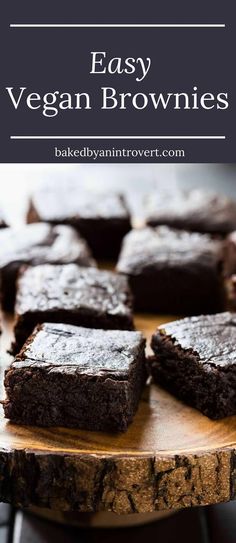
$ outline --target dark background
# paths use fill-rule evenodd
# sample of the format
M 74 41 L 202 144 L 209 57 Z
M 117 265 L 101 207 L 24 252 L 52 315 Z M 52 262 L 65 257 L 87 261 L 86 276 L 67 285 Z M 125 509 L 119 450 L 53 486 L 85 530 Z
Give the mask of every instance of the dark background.
M 14 0 L 5 8 L 1 22 L 1 48 L 2 54 L 0 101 L 1 124 L 0 129 L 0 162 L 50 162 L 54 160 L 54 146 L 79 148 L 89 145 L 94 148 L 136 148 L 185 149 L 186 159 L 159 159 L 159 161 L 216 162 L 235 162 L 236 131 L 235 127 L 236 111 L 235 103 L 236 87 L 234 63 L 235 43 L 235 23 L 232 3 L 208 2 L 183 2 L 167 1 L 162 5 L 157 1 L 129 2 L 88 1 L 84 3 L 68 1 L 35 2 L 21 2 Z M 138 111 L 132 108 L 128 110 L 100 110 L 100 86 L 114 86 L 118 92 L 191 92 L 195 84 L 200 94 L 207 92 L 215 93 L 228 91 L 230 106 L 227 110 L 155 110 L 151 108 Z M 75 110 L 60 112 L 57 117 L 49 118 L 44 117 L 41 110 L 32 111 L 23 106 L 15 110 L 5 90 L 5 86 L 28 87 L 29 92 L 43 93 L 56 90 L 67 92 L 90 92 L 92 97 L 93 110 Z M 97 141 L 18 141 L 9 139 L 10 135 L 19 134 L 120 135 L 157 134 L 208 135 L 226 135 L 226 140 L 212 141 L 173 140 L 163 141 L 119 141 L 113 140 Z M 34 29 L 9 29 L 9 23 L 17 23 L 177 23 L 226 23 L 226 29 Z M 108 57 L 152 57 L 152 63 L 149 73 L 141 83 L 137 83 L 134 76 L 90 75 L 90 53 L 92 51 L 107 51 Z

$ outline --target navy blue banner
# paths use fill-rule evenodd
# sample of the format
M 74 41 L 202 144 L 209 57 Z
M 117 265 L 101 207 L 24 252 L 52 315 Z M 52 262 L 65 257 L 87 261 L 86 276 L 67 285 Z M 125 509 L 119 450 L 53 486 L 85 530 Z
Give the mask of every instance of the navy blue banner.
M 4 53 L 1 63 L 0 105 L 1 109 L 0 142 L 0 162 L 6 162 L 176 162 L 235 162 L 236 134 L 235 124 L 236 114 L 235 100 L 236 88 L 234 63 L 235 41 L 235 20 L 229 7 L 216 2 L 199 2 L 194 6 L 189 2 L 167 2 L 162 7 L 154 0 L 140 6 L 136 3 L 87 2 L 83 6 L 77 2 L 58 2 L 41 2 L 36 6 L 31 2 L 12 2 L 1 18 L 1 49 Z

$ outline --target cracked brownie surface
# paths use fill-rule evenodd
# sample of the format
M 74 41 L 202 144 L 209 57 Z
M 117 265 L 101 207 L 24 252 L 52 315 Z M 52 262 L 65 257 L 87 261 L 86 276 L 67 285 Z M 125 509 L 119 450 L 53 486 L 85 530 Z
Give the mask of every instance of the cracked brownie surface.
M 45 323 L 38 325 L 5 375 L 5 385 L 8 399 L 4 402 L 5 415 L 13 421 L 25 424 L 37 424 L 45 426 L 56 425 L 102 430 L 125 430 L 135 413 L 146 376 L 145 365 L 145 340 L 140 332 L 112 330 L 96 330 L 64 324 Z M 22 402 L 22 397 L 28 400 Z
M 55 322 L 64 322 L 93 328 L 116 329 L 133 329 L 133 322 L 131 296 L 126 277 L 107 271 L 81 267 L 74 264 L 63 266 L 44 265 L 28 268 L 19 276 L 15 309 L 16 313 L 15 333 L 18 350 L 37 323 L 49 320 Z
M 15 293 L 15 285 L 17 274 L 21 265 L 26 264 L 34 266 L 40 264 L 48 263 L 59 264 L 65 264 L 73 262 L 80 264 L 82 266 L 96 266 L 96 265 L 86 241 L 80 237 L 78 233 L 71 226 L 59 225 L 53 226 L 46 223 L 36 223 L 34 224 L 6 228 L 0 231 L 0 269 L 2 285 L 2 295 L 4 308 L 9 309 L 13 308 Z
M 165 226 L 153 228 L 149 227 L 133 230 L 124 238 L 117 266 L 117 272 L 129 275 L 131 288 L 133 292 L 136 309 L 141 310 L 172 314 L 193 314 L 220 311 L 223 307 L 223 287 L 222 274 L 224 242 L 213 238 L 207 234 L 196 233 L 173 229 Z
M 197 408 L 210 417 L 214 419 L 236 414 L 236 314 L 228 312 L 211 315 L 205 315 L 183 319 L 159 327 L 152 337 L 151 345 L 154 352 L 154 357 L 149 362 L 151 372 L 155 380 L 187 403 Z
M 201 259 L 202 266 L 207 265 L 217 265 L 221 257 L 223 245 L 221 240 L 214 240 L 210 235 L 195 233 L 170 228 L 163 226 L 154 228 L 147 227 L 142 229 L 134 229 L 125 237 L 117 268 L 119 272 L 130 274 L 137 274 L 154 269 L 162 268 L 164 266 L 176 266 L 181 267 L 185 265 L 190 265 Z
M 35 224 L 24 225 L 20 227 L 10 227 L 0 231 L 0 268 L 4 267 L 14 262 L 23 263 L 34 265 L 46 263 L 68 263 L 75 262 L 86 266 L 94 264 L 90 251 L 85 240 L 80 237 L 76 231 L 72 227 L 64 225 L 57 225 L 53 226 L 47 223 L 33 223 Z

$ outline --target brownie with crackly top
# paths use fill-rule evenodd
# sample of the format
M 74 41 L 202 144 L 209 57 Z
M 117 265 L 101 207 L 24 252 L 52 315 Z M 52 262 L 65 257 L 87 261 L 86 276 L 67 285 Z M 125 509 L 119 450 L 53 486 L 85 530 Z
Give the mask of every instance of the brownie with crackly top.
M 2 305 L 5 310 L 12 311 L 14 307 L 17 275 L 21 266 L 25 264 L 33 266 L 46 263 L 59 264 L 66 264 L 74 262 L 82 266 L 96 266 L 96 265 L 86 241 L 72 227 L 61 225 L 53 226 L 47 223 L 36 223 L 29 225 L 24 225 L 17 227 L 11 227 L 0 230 L 0 269 L 1 295 Z
M 225 312 L 212 315 L 205 315 L 183 319 L 160 326 L 153 335 L 151 344 L 155 356 L 149 360 L 149 367 L 154 380 L 186 403 L 196 408 L 212 419 L 218 419 L 236 414 L 236 353 L 235 349 L 236 339 L 236 313 Z
M 16 423 L 29 425 L 50 426 L 60 426 L 100 431 L 125 431 L 135 414 L 146 378 L 145 361 L 145 340 L 140 332 L 112 330 L 89 329 L 65 324 L 45 323 L 37 326 L 35 330 L 5 374 L 5 386 L 7 397 L 3 402 L 5 417 Z
M 117 272 L 128 275 L 134 298 L 134 303 L 137 310 L 158 313 L 184 315 L 192 315 L 202 313 L 213 313 L 224 309 L 224 295 L 222 271 L 223 265 L 223 250 L 224 244 L 223 240 L 213 239 L 209 235 L 178 230 L 163 226 L 154 228 L 148 227 L 141 229 L 132 230 L 124 239 L 117 266 Z
M 29 267 L 22 271 L 18 279 L 15 310 L 16 314 L 15 327 L 15 343 L 14 352 L 18 352 L 36 324 L 46 321 L 73 324 L 93 328 L 116 329 L 133 329 L 132 300 L 127 278 L 113 272 L 82 267 L 75 264 L 61 265 L 44 265 Z

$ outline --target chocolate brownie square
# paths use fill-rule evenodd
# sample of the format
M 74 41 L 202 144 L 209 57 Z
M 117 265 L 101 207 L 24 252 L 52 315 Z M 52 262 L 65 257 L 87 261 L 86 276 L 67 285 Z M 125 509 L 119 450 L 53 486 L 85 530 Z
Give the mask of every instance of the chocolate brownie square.
M 46 321 L 73 324 L 91 328 L 118 329 L 133 329 L 133 322 L 131 296 L 127 279 L 112 272 L 82 267 L 72 264 L 57 266 L 47 264 L 28 268 L 21 273 L 18 280 L 15 312 L 16 310 L 15 333 L 16 344 L 14 352 L 18 352 L 37 323 L 41 323 Z
M 6 228 L 0 231 L 0 269 L 1 291 L 2 305 L 5 310 L 13 310 L 15 299 L 15 290 L 16 278 L 21 265 L 26 264 L 33 266 L 44 263 L 63 264 L 74 262 L 82 266 L 97 266 L 91 255 L 91 253 L 85 240 L 84 241 L 72 227 L 60 225 L 54 226 L 44 223 L 36 223 L 38 224 L 27 225 L 11 228 Z
M 141 311 L 174 314 L 183 314 L 213 313 L 223 309 L 223 284 L 221 275 L 223 258 L 223 241 L 213 239 L 207 234 L 194 233 L 173 229 L 163 226 L 155 228 L 148 228 L 133 230 L 125 237 L 117 266 L 117 272 L 128 275 L 136 309 Z
M 44 323 L 37 327 L 5 374 L 5 385 L 7 398 L 3 403 L 5 416 L 15 423 L 44 426 L 60 426 L 99 431 L 125 431 L 132 420 L 137 408 L 146 377 L 145 362 L 145 340 L 140 332 L 122 331 L 116 330 L 108 331 L 91 329 L 62 324 Z
M 213 420 L 236 414 L 236 313 L 225 312 L 213 315 L 207 315 L 182 319 L 159 327 L 152 337 L 151 345 L 155 356 L 149 360 L 150 368 L 154 380 L 188 404 L 198 409 Z
M 193 231 L 218 234 L 224 235 L 236 229 L 236 203 L 225 196 L 198 189 L 187 191 L 175 189 L 173 192 L 163 191 L 152 193 L 147 199 L 145 209 L 146 223 L 151 226 L 166 225 L 175 228 Z
M 55 184 L 45 188 L 41 187 L 32 195 L 27 216 L 27 222 L 44 221 L 55 224 L 62 223 L 71 225 L 75 227 L 87 241 L 95 257 L 100 258 L 117 258 L 120 249 L 122 238 L 131 229 L 130 220 L 130 216 L 123 196 L 112 192 L 100 193 L 82 190 L 79 186 L 71 185 L 66 189 L 59 188 Z

